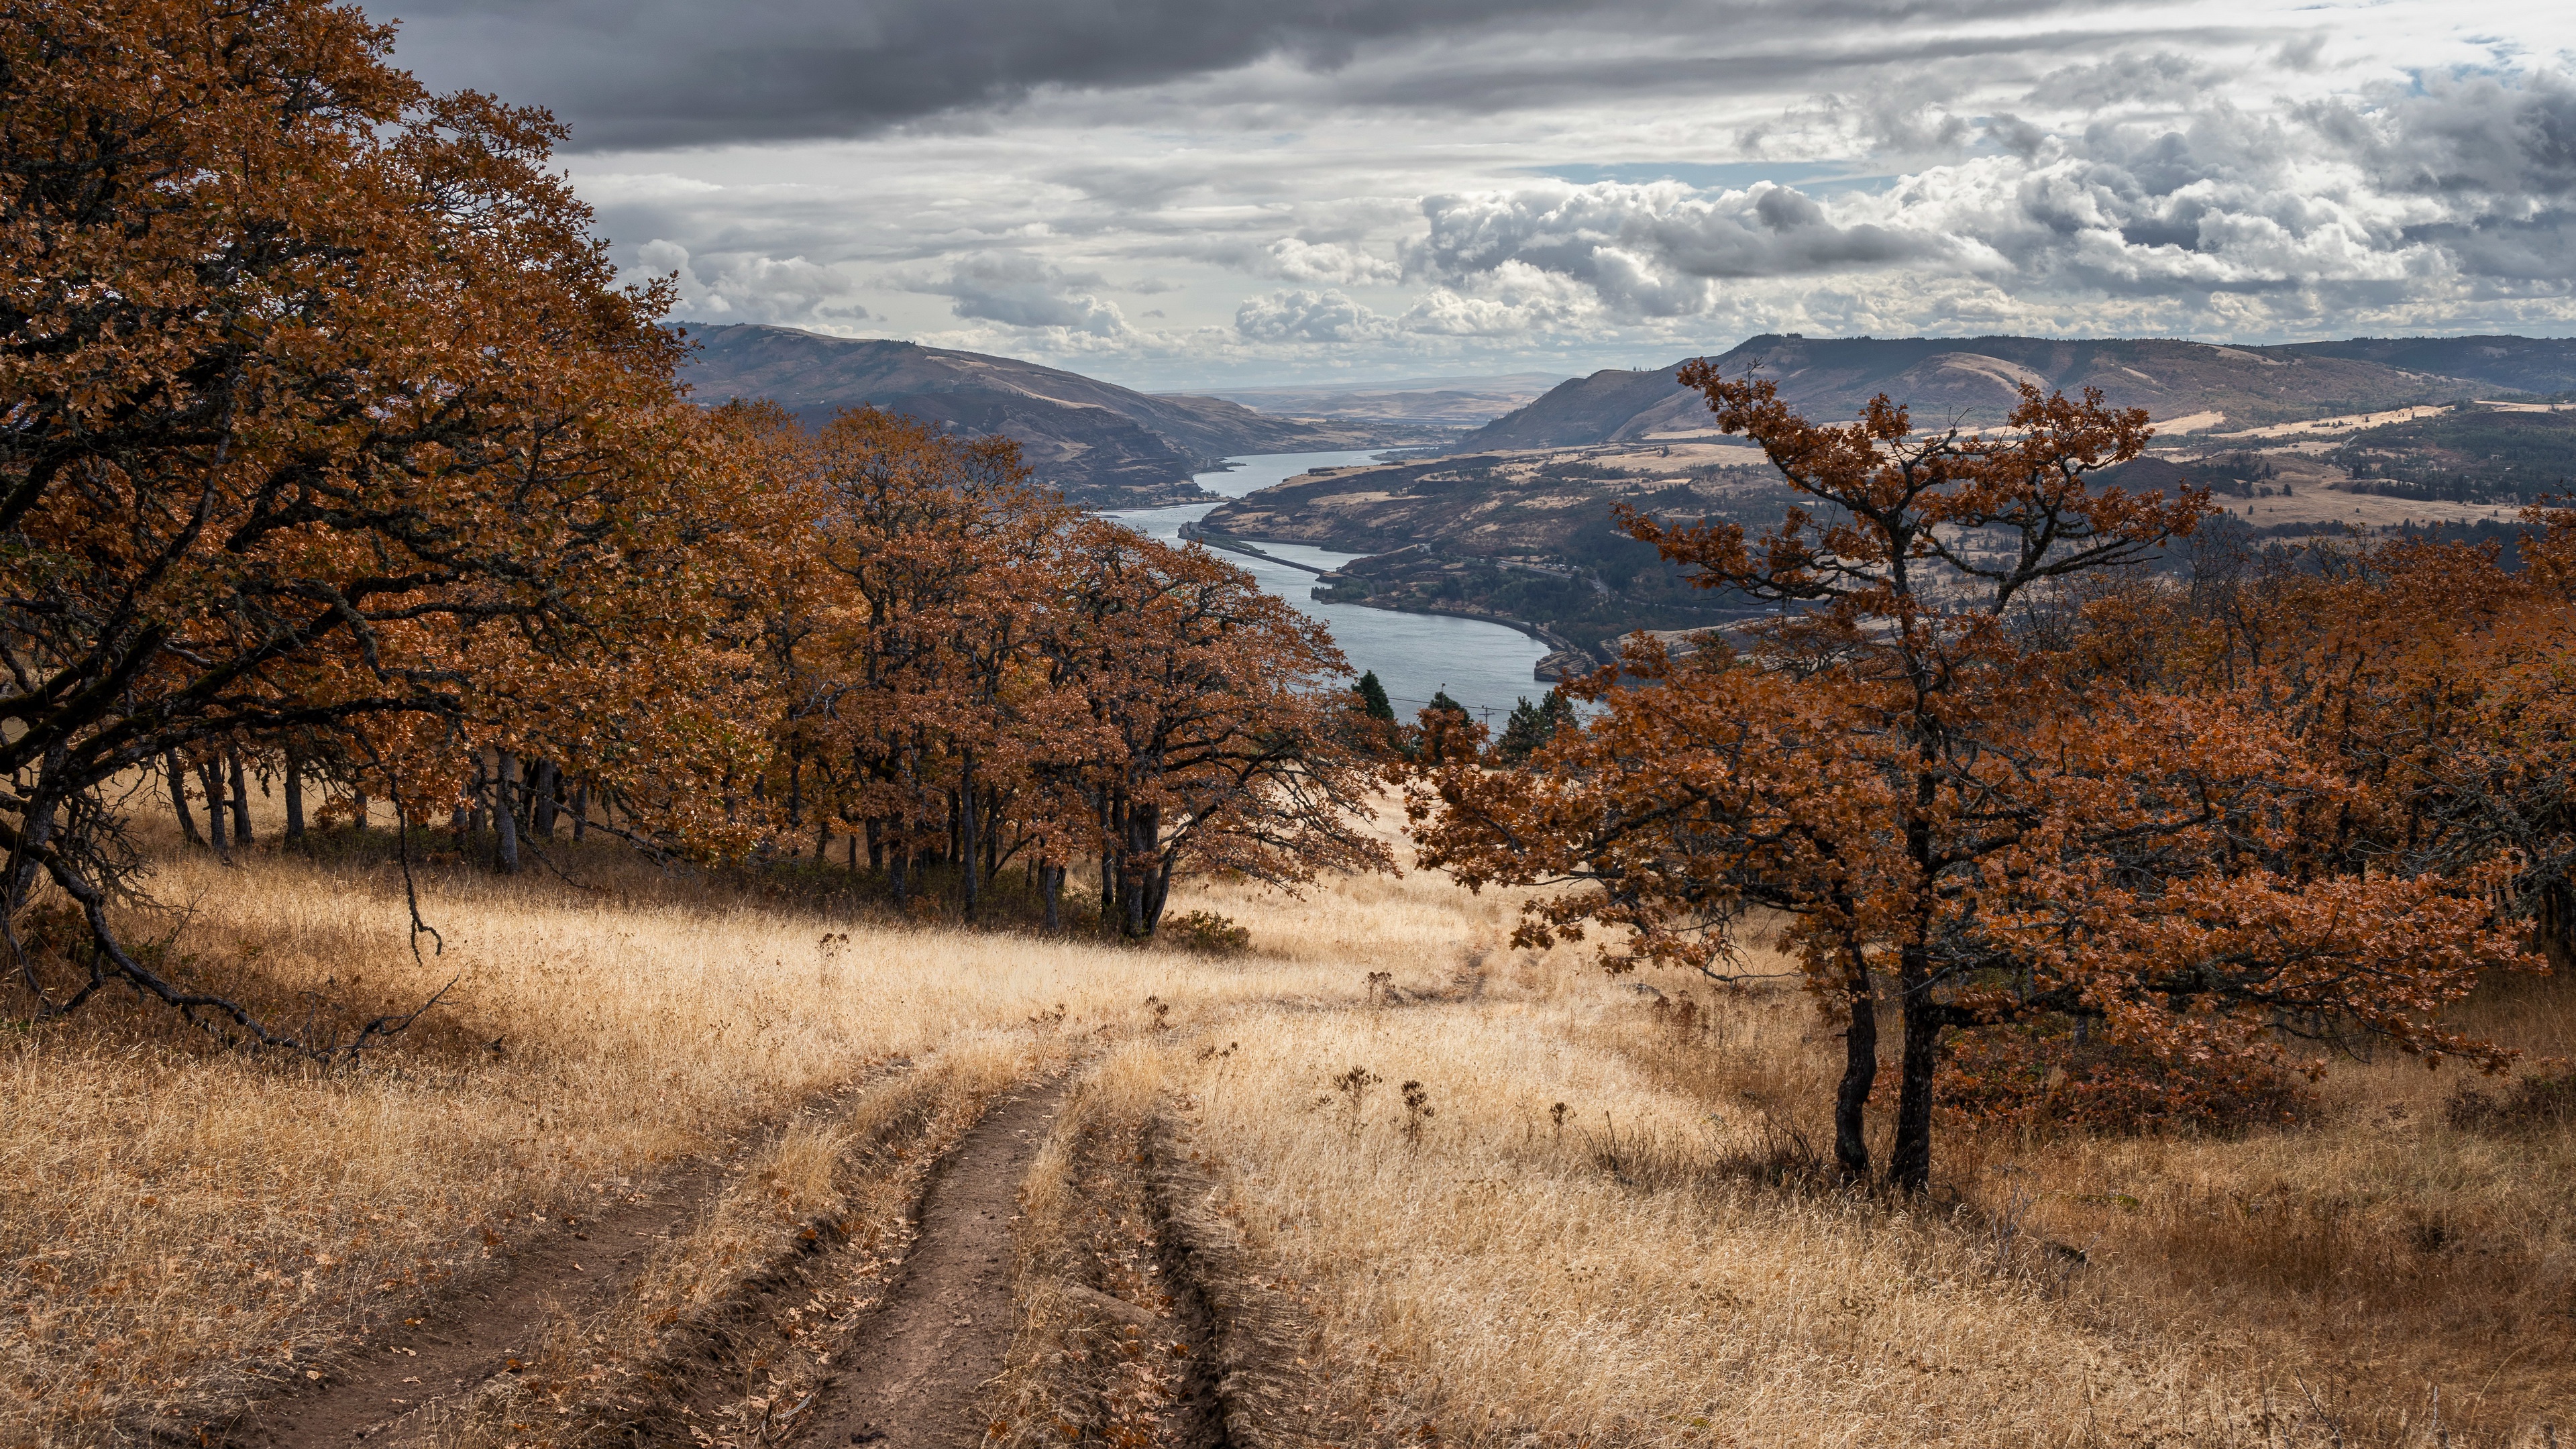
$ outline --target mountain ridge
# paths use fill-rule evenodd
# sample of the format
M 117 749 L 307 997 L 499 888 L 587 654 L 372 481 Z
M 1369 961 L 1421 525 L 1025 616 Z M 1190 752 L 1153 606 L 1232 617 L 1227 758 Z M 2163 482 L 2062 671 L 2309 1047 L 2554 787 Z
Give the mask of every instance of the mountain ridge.
M 2576 340 L 2492 336 L 2380 339 L 2244 347 L 2163 339 L 2055 339 L 1998 335 L 1972 338 L 1810 339 L 1798 334 L 1762 334 L 1712 359 L 1722 372 L 1772 378 L 1787 402 L 1820 420 L 1851 416 L 1882 390 L 1926 420 L 1993 423 L 2010 411 L 2022 381 L 2050 390 L 2101 387 L 2112 406 L 2144 406 L 2157 421 L 2246 427 L 2404 406 L 2458 401 L 2497 391 L 2544 394 L 2576 390 Z M 1568 382 L 1459 440 L 1460 452 L 1594 445 L 1710 431 L 1703 401 L 1673 381 L 1677 364 L 1653 371 L 1606 370 Z
M 1147 394 L 1062 369 L 1012 358 L 935 348 L 896 339 L 852 339 L 759 324 L 688 326 L 684 334 L 697 344 L 681 375 L 702 401 L 769 397 L 811 427 L 850 407 L 874 406 L 976 435 L 1005 435 L 1016 439 L 1039 480 L 1062 489 L 1069 500 L 1099 508 L 1200 501 L 1212 497 L 1190 480 L 1227 456 L 1387 446 L 1421 440 L 1418 430 L 1275 417 L 1219 398 L 1182 394 Z

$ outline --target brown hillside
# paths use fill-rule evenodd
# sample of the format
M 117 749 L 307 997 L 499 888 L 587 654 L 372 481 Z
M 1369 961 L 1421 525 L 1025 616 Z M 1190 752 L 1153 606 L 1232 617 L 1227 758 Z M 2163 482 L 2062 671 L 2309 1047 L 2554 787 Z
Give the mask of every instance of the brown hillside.
M 2145 408 L 2172 432 L 2251 426 L 2531 390 L 2576 367 L 2576 341 L 2461 338 L 2486 345 L 2435 347 L 2435 338 L 2407 345 L 2320 344 L 2277 347 L 2235 347 L 2169 340 L 2064 340 L 2018 337 L 1879 339 L 1811 339 L 1795 335 L 1766 335 L 1747 340 L 1716 360 L 1730 374 L 1749 371 L 1778 380 L 1784 399 L 1813 417 L 1850 416 L 1881 391 L 1908 405 L 1919 422 L 1993 423 L 2010 410 L 2021 383 L 2070 393 L 2097 386 L 2115 406 Z M 1461 450 L 1576 446 L 1706 432 L 1705 404 L 1674 383 L 1671 370 L 1607 371 L 1568 383 L 1463 439 Z M 2458 371 L 2426 371 L 2427 362 Z

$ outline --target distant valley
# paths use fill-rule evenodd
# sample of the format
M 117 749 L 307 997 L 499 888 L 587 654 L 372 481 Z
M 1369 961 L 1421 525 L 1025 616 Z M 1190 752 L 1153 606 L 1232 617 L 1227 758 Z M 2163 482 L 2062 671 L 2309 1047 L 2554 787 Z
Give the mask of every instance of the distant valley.
M 1562 382 L 1545 373 L 1228 389 L 1223 396 L 1147 394 L 1035 363 L 889 341 L 840 339 L 771 326 L 692 328 L 700 347 L 687 375 L 701 401 L 770 397 L 813 425 L 863 403 L 1019 441 L 1039 477 L 1088 507 L 1114 509 L 1215 501 L 1191 479 L 1232 455 L 1407 448 L 1395 461 L 1302 476 L 1215 507 L 1195 528 L 1215 541 L 1297 542 L 1364 556 L 1320 581 L 1322 596 L 1381 607 L 1509 620 L 1559 643 L 1558 671 L 1610 658 L 1630 630 L 1688 632 L 1742 617 L 1742 605 L 1703 592 L 1613 526 L 1612 504 L 1767 526 L 1792 499 L 1758 449 L 1716 433 L 1702 397 L 1674 382 L 1674 370 L 1607 370 Z M 2145 407 L 2159 428 L 2153 452 L 2118 475 L 2127 487 L 2210 487 L 2229 515 L 2214 529 L 2247 539 L 2418 526 L 2497 534 L 2527 500 L 2576 488 L 2576 340 L 2505 337 L 2369 339 L 2258 348 L 2144 340 L 1811 338 L 1765 334 L 1714 358 L 1722 371 L 1774 378 L 1786 400 L 1820 422 L 1853 415 L 1882 390 L 1910 408 L 1918 425 L 1993 425 L 2010 411 L 2024 382 L 2047 391 L 2099 387 L 2111 405 Z
M 1819 421 L 1852 414 L 1881 389 L 1910 406 L 1918 423 L 1992 424 L 2007 412 L 2022 379 L 2047 389 L 2101 386 L 2113 404 L 2145 407 L 2161 422 L 2154 452 L 2115 475 L 2124 487 L 2209 487 L 2228 514 L 2211 533 L 2250 540 L 2408 527 L 2497 536 L 2526 501 L 2576 488 L 2576 342 L 2511 338 L 2422 339 L 2237 349 L 2176 342 L 2065 343 L 2023 338 L 1872 340 L 1765 337 L 1725 353 L 1721 367 L 1779 378 L 1784 396 Z M 1571 381 L 1464 437 L 1454 454 L 1304 476 L 1218 507 L 1201 524 L 1211 536 L 1307 543 L 1366 556 L 1321 581 L 1324 596 L 1392 608 L 1481 615 L 1522 623 L 1571 646 L 1559 671 L 1609 658 L 1631 630 L 1689 631 L 1743 617 L 1742 604 L 1692 589 L 1682 574 L 1612 526 L 1615 502 L 1675 517 L 1721 517 L 1757 528 L 1775 523 L 1793 497 L 1757 449 L 1715 432 L 1703 399 L 1662 372 L 1609 371 Z
M 945 424 L 969 434 L 1014 437 L 1040 480 L 1063 490 L 1071 501 L 1098 508 L 1140 507 L 1209 499 L 1190 479 L 1227 456 L 1413 445 L 1446 442 L 1456 431 L 1395 420 L 1348 422 L 1278 416 L 1214 397 L 1146 394 L 1055 368 L 1009 358 L 924 347 L 901 341 L 837 338 L 775 326 L 690 326 L 698 350 L 683 374 L 701 403 L 737 398 L 770 398 L 815 427 L 844 409 L 867 405 Z

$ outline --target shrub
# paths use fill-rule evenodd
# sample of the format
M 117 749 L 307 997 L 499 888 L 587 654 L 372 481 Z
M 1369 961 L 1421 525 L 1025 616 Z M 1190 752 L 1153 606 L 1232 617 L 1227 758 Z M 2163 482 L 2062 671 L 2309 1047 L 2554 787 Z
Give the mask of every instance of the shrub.
M 2446 1116 L 2451 1125 L 2463 1130 L 2502 1135 L 2576 1123 L 2576 1068 L 2561 1065 L 2553 1072 L 2519 1078 L 2498 1095 L 2464 1084 L 2452 1094 L 2446 1105 Z
M 1244 953 L 1250 949 L 1250 931 L 1222 914 L 1200 910 L 1194 910 L 1165 922 L 1163 928 L 1177 944 L 1194 953 L 1219 956 Z
M 2297 1122 L 2312 1109 L 2315 1099 L 2292 1071 L 2278 1064 L 2241 1059 L 2200 1061 L 2161 1058 L 2131 1043 L 2097 1039 L 2079 1041 L 2070 1024 L 2060 1021 L 1962 1038 L 1942 1064 L 1935 1088 L 1937 1106 L 1954 1122 L 2056 1123 L 2093 1130 L 2140 1132 L 2174 1128 L 2220 1132 Z

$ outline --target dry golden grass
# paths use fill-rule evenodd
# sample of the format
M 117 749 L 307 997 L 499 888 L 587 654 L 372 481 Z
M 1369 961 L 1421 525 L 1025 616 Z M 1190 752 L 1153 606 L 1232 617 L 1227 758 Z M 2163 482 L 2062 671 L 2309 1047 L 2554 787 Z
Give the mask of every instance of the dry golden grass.
M 1485 1444 L 2015 1443 L 2059 1439 L 2091 1421 L 2106 1437 L 2259 1441 L 2258 1404 L 2196 1375 L 2191 1351 L 2146 1332 L 2108 1332 L 2058 1303 L 2058 1281 L 1967 1227 L 1830 1194 L 1766 1191 L 1734 1170 L 1768 1150 L 1761 1128 L 1668 1088 L 1622 1055 L 1580 1042 L 1585 1017 L 1623 1006 L 1571 985 L 1563 998 L 1298 1014 L 1262 1012 L 1227 1025 L 1242 1050 L 1187 1077 L 1199 1102 L 1196 1142 L 1227 1165 L 1242 1221 L 1260 1251 L 1297 1285 L 1383 1439 Z M 1400 1085 L 1418 1081 L 1434 1114 L 1409 1131 Z M 1334 1084 L 1354 1066 L 1380 1079 L 1362 1096 Z
M 928 927 L 858 926 L 750 902 L 723 886 L 608 865 L 582 873 L 603 889 L 457 873 L 423 879 L 423 911 L 447 938 L 446 954 L 415 963 L 406 948 L 399 880 L 387 866 L 352 873 L 251 851 L 236 868 L 173 852 L 155 887 L 189 909 L 171 951 L 200 977 L 293 1011 L 307 993 L 359 1012 L 417 1002 L 455 977 L 448 1006 L 359 1069 L 330 1071 L 214 1051 L 158 1010 L 107 999 L 68 1022 L 13 1033 L 0 1051 L 0 1093 L 19 1129 L 0 1148 L 0 1259 L 12 1268 L 0 1310 L 0 1443 L 77 1442 L 206 1414 L 429 1286 L 475 1269 L 487 1256 L 477 1234 L 599 1204 L 678 1160 L 732 1151 L 761 1125 L 894 1059 L 923 1057 L 964 1034 L 997 1030 L 1122 1032 L 1150 1020 L 1156 995 L 1183 1021 L 1228 1002 L 1332 990 L 1342 973 L 1268 956 L 1233 962 Z
M 2544 1424 L 2576 1433 L 2576 1143 L 2565 1123 L 2504 1137 L 2452 1128 L 2441 1109 L 2459 1076 L 2403 1064 L 2337 1065 L 2316 1124 L 2228 1138 L 1949 1133 L 1932 1202 L 1908 1207 L 1777 1179 L 1797 1132 L 1816 1142 L 1840 1045 L 1793 989 L 1730 993 L 1658 977 L 1705 1008 L 1689 1034 L 1569 951 L 1541 958 L 1503 948 L 1514 902 L 1417 875 L 1330 883 L 1295 901 L 1244 883 L 1201 883 L 1174 902 L 1248 925 L 1255 950 L 1224 959 L 832 916 L 725 884 L 588 861 L 584 888 L 455 872 L 425 877 L 423 906 L 449 950 L 415 964 L 392 871 L 249 854 L 237 869 L 173 851 L 159 889 L 191 907 L 171 946 L 197 973 L 292 1008 L 307 991 L 355 1012 L 416 1000 L 457 974 L 452 1002 L 362 1068 L 330 1071 L 213 1051 L 159 1013 L 115 1000 L 0 1047 L 0 1095 L 19 1127 L 0 1148 L 1 1443 L 87 1445 L 207 1413 L 483 1264 L 482 1232 L 595 1208 L 687 1160 L 729 1160 L 738 1187 L 601 1319 L 555 1325 L 543 1366 L 573 1396 L 601 1364 L 714 1307 L 803 1220 L 897 1217 L 919 1179 L 863 1151 L 895 1118 L 921 1143 L 952 1137 L 993 1084 L 1097 1051 L 1100 1065 L 1030 1183 L 1030 1221 L 1059 1231 L 1024 1243 L 1030 1354 L 1113 1331 L 1063 1291 L 1116 1289 L 1096 1248 L 1073 1243 L 1082 1131 L 1124 1133 L 1159 1115 L 1209 1156 L 1258 1277 L 1301 1324 L 1315 1422 L 1349 1425 L 1348 1440 L 1498 1444 L 2169 1443 L 2540 1443 Z M 2547 982 L 2505 984 L 2473 1004 L 2470 1024 L 2547 1055 L 2576 1052 L 2576 989 Z M 491 1420 L 465 1405 L 443 1432 L 471 1444 Z M 1379 1078 L 1357 1101 L 1332 1083 L 1357 1065 Z M 1405 1125 L 1408 1079 L 1436 1113 Z M 1065 1385 L 1022 1375 L 1033 1405 Z M 1402 1005 L 1368 1005 L 1382 971 Z

